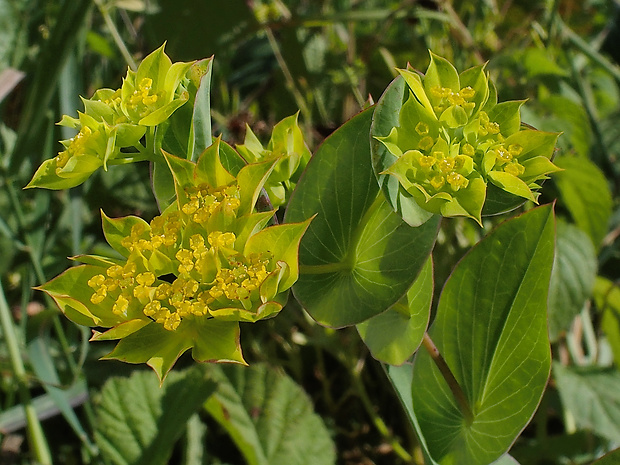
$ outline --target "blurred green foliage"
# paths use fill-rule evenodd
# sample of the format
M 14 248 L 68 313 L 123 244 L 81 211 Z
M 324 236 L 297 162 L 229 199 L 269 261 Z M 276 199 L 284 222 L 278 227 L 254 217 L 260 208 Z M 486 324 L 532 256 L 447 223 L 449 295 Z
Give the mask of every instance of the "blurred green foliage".
M 39 164 L 62 149 L 55 141 L 72 137 L 71 129 L 53 125 L 64 113 L 75 115 L 80 95 L 89 98 L 97 87 L 118 88 L 131 60 L 138 61 L 164 41 L 173 61 L 216 56 L 212 88 L 213 132 L 241 145 L 247 124 L 265 145 L 275 122 L 300 110 L 300 123 L 313 154 L 324 138 L 369 102 L 377 101 L 399 66 L 427 69 L 430 49 L 463 69 L 486 62 L 502 100 L 529 98 L 522 120 L 543 131 L 562 131 L 555 160 L 565 171 L 544 185 L 541 201 L 557 200 L 559 254 L 555 262 L 571 265 L 558 271 L 552 307 L 554 372 L 538 412 L 509 452 L 523 464 L 589 463 L 620 443 L 615 420 L 619 407 L 618 380 L 620 253 L 620 51 L 620 6 L 612 0 L 453 0 L 227 0 L 95 0 L 0 0 L 0 263 L 2 302 L 13 314 L 25 372 L 19 375 L 10 361 L 7 344 L 0 344 L 0 430 L 4 437 L 0 463 L 34 463 L 27 445 L 11 449 L 9 438 L 19 443 L 25 436 L 20 393 L 28 392 L 38 415 L 55 464 L 127 463 L 96 442 L 102 438 L 96 427 L 114 383 L 123 384 L 115 377 L 135 371 L 111 361 L 97 362 L 112 346 L 87 344 L 89 334 L 61 318 L 52 303 L 32 289 L 70 266 L 66 257 L 105 250 L 98 210 L 102 207 L 110 217 L 136 213 L 148 220 L 157 214 L 147 171 L 132 165 L 110 168 L 105 177 L 97 173 L 81 186 L 65 192 L 22 191 Z M 338 463 L 423 463 L 422 451 L 380 364 L 372 359 L 354 329 L 336 331 L 320 327 L 292 301 L 278 318 L 246 329 L 242 336 L 247 361 L 267 363 L 286 371 L 269 377 L 293 380 L 306 391 L 336 444 Z M 200 417 L 181 418 L 182 439 L 170 442 L 171 463 L 239 463 L 248 457 L 237 450 L 221 419 L 201 410 Z M 467 219 L 444 220 L 434 254 L 435 284 L 441 284 L 464 253 L 504 217 L 484 218 L 482 230 Z

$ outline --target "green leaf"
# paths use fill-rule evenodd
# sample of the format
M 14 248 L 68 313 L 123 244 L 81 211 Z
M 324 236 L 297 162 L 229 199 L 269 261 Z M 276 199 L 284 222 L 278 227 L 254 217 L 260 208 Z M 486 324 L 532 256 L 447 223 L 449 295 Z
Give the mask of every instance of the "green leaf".
M 386 197 L 391 208 L 401 216 L 403 220 L 412 226 L 417 226 L 422 224 L 430 218 L 432 214 L 424 210 L 418 205 L 413 196 L 405 191 L 401 186 L 397 178 L 384 173 L 398 160 L 378 138 L 384 138 L 389 136 L 395 128 L 399 126 L 399 115 L 405 97 L 410 95 L 403 78 L 397 77 L 387 88 L 377 104 L 374 113 L 370 133 L 372 138 L 371 145 L 372 162 L 375 175 L 383 192 Z M 435 130 L 433 125 L 429 125 L 430 129 Z
M 549 328 L 550 338 L 552 342 L 556 341 L 562 331 L 567 330 L 575 316 L 579 313 L 590 296 L 592 291 L 597 270 L 597 256 L 589 237 L 577 227 L 563 222 L 558 222 L 557 228 L 556 251 L 550 285 L 549 298 Z
M 492 183 L 509 193 L 532 201 L 536 200 L 531 190 L 523 180 L 506 172 L 493 170 L 487 174 Z
M 414 364 L 412 387 L 413 410 L 418 423 L 418 432 L 424 439 L 430 454 L 440 464 L 488 464 L 506 452 L 530 420 L 542 396 L 548 379 L 551 360 L 546 321 L 546 306 L 554 249 L 554 225 L 552 208 L 548 205 L 530 211 L 501 225 L 488 235 L 461 260 L 446 283 L 438 304 L 437 315 L 429 333 L 463 391 L 473 414 L 473 419 L 466 419 L 446 382 L 426 350 L 418 352 Z
M 620 365 L 620 288 L 611 281 L 600 276 L 596 278 L 593 291 L 593 297 L 597 307 L 602 316 L 601 326 L 606 336 L 612 351 L 616 365 Z
M 587 429 L 615 443 L 620 442 L 620 392 L 617 387 L 620 383 L 620 372 L 614 369 L 597 367 L 565 367 L 558 363 L 554 363 L 553 373 L 564 409 L 571 415 L 578 429 Z
M 211 79 L 213 57 L 196 62 L 190 70 L 190 79 L 192 83 L 196 88 L 193 109 L 192 121 L 193 151 L 191 155 L 191 160 L 196 161 L 200 155 L 211 143 L 211 130 L 210 101 Z
M 153 373 L 144 371 L 135 372 L 128 378 L 112 377 L 103 385 L 99 401 L 95 404 L 95 440 L 105 458 L 115 465 L 166 465 L 172 454 L 174 445 L 182 434 L 189 419 L 215 390 L 215 384 L 201 367 L 195 367 L 184 371 L 171 374 L 164 386 L 160 388 L 158 379 Z
M 459 77 L 461 89 L 468 86 L 475 90 L 475 95 L 469 101 L 474 103 L 475 105 L 472 113 L 474 114 L 481 110 L 489 96 L 489 81 L 485 71 L 485 65 L 481 65 L 473 67 L 462 72 Z
M 169 206 L 173 204 L 176 198 L 176 194 L 174 178 L 167 163 L 157 162 L 152 164 L 153 173 L 152 178 L 153 193 L 154 193 L 157 203 L 159 211 L 162 212 L 166 210 Z
M 417 72 L 410 70 L 397 69 L 397 70 L 405 81 L 415 96 L 415 98 L 433 119 L 437 119 L 432 105 L 428 99 L 422 83 L 422 78 Z
M 395 303 L 405 294 L 426 261 L 436 237 L 439 220 L 438 216 L 416 228 L 411 228 L 392 211 L 380 193 L 370 165 L 369 132 L 372 110 L 367 110 L 352 119 L 331 135 L 321 146 L 309 163 L 290 201 L 285 218 L 286 222 L 301 222 L 317 214 L 300 244 L 300 278 L 292 289 L 302 305 L 321 324 L 336 327 L 356 324 L 382 312 Z
M 551 160 L 559 134 L 535 130 L 526 129 L 517 132 L 507 137 L 504 144 L 507 147 L 514 143 L 521 146 L 522 150 L 518 157 L 518 161 L 522 163 L 525 161 L 538 156 L 542 156 Z
M 253 163 L 245 166 L 239 171 L 237 179 L 239 187 L 240 201 L 241 204 L 239 208 L 238 215 L 248 215 L 254 210 L 258 198 L 265 183 L 275 167 L 275 161 L 265 161 L 267 162 Z
M 183 353 L 192 347 L 193 341 L 180 330 L 181 326 L 174 331 L 165 330 L 162 325 L 152 322 L 122 339 L 109 354 L 101 358 L 104 360 L 113 359 L 135 364 L 144 363 L 148 364 L 157 374 L 162 383 L 177 360 Z
M 488 115 L 490 120 L 499 124 L 501 133 L 505 138 L 519 131 L 521 125 L 520 108 L 525 103 L 525 99 L 520 101 L 509 101 L 500 103 L 490 109 Z
M 607 454 L 595 462 L 591 465 L 620 465 L 620 449 L 615 449 L 615 450 Z
M 194 185 L 194 171 L 196 164 L 186 159 L 164 152 L 164 157 L 173 176 L 175 182 L 175 186 L 182 188 Z M 208 148 L 205 152 L 209 150 Z
M 416 432 L 420 431 L 419 423 L 413 411 L 412 396 L 412 379 L 413 373 L 411 364 L 404 364 L 400 366 L 387 365 L 383 367 L 408 417 Z M 439 465 L 431 456 L 428 450 L 428 446 L 425 437 L 418 434 L 417 438 L 423 452 L 426 465 Z
M 570 212 L 578 227 L 588 234 L 596 248 L 600 247 L 601 242 L 607 232 L 608 222 L 612 208 L 612 199 L 610 189 L 605 176 L 595 164 L 587 159 L 583 158 L 562 157 L 557 160 L 556 165 L 565 170 L 556 174 L 554 178 L 560 192 L 562 202 Z
M 434 87 L 450 88 L 453 92 L 458 92 L 460 89 L 460 81 L 458 73 L 454 66 L 447 60 L 431 52 L 430 53 L 430 63 L 424 78 L 424 88 L 430 100 L 434 106 L 438 105 L 441 99 L 441 98 L 434 96 L 431 91 Z
M 402 299 L 386 311 L 357 325 L 357 329 L 361 337 L 375 359 L 393 365 L 401 365 L 418 349 L 428 325 L 433 292 L 433 272 L 432 259 L 429 257 L 420 274 Z
M 210 366 L 209 371 L 218 385 L 216 393 L 208 399 L 205 406 L 210 415 L 228 432 L 249 465 L 327 465 L 336 463 L 335 447 L 321 418 L 313 412 L 312 403 L 305 392 L 290 378 L 282 372 L 273 370 L 261 363 L 248 368 Z
M 212 187 L 218 187 L 228 185 L 234 181 L 235 177 L 225 169 L 221 161 L 220 154 L 220 140 L 219 136 L 210 146 L 206 148 L 199 158 L 192 173 L 199 182 L 205 182 Z M 177 182 L 182 186 L 186 186 L 194 184 L 183 184 L 180 179 L 176 174 L 176 170 L 173 168 L 173 172 L 177 178 Z

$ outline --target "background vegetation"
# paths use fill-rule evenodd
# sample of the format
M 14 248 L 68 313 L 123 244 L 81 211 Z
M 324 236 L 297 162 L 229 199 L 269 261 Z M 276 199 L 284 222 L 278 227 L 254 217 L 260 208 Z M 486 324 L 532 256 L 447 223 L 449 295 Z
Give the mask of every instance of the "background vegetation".
M 89 97 L 97 87 L 118 87 L 128 65 L 167 41 L 166 50 L 174 61 L 215 56 L 212 95 L 214 133 L 233 143 L 242 143 L 246 124 L 266 140 L 275 122 L 300 110 L 300 120 L 311 150 L 369 100 L 376 101 L 395 74 L 395 66 L 427 69 L 430 48 L 462 69 L 486 62 L 502 100 L 530 98 L 522 113 L 524 121 L 541 130 L 562 131 L 556 163 L 566 170 L 544 185 L 543 202 L 557 198 L 558 227 L 557 254 L 550 299 L 549 320 L 554 364 L 551 381 L 535 418 L 509 452 L 522 464 L 587 463 L 620 445 L 620 251 L 619 166 L 620 136 L 619 4 L 610 0 L 487 0 L 483 1 L 413 0 L 252 1 L 138 0 L 0 0 L 0 304 L 3 314 L 13 316 L 3 326 L 0 350 L 0 431 L 3 435 L 0 463 L 33 463 L 33 450 L 25 441 L 25 420 L 44 419 L 33 444 L 47 444 L 55 463 L 261 463 L 373 464 L 424 463 L 412 427 L 380 365 L 372 359 L 354 328 L 337 331 L 320 328 L 293 302 L 275 319 L 243 328 L 245 358 L 255 367 L 245 370 L 191 369 L 159 391 L 154 375 L 117 362 L 96 360 L 111 350 L 105 343 L 88 344 L 89 332 L 66 321 L 42 294 L 31 289 L 72 265 L 66 257 L 104 249 L 98 208 L 112 217 L 135 213 L 147 219 L 157 214 L 146 171 L 133 164 L 95 175 L 80 187 L 62 192 L 22 189 L 38 165 L 60 150 L 57 141 L 73 134 L 55 124 L 63 113 L 73 115 L 81 106 L 78 95 Z M 434 256 L 436 281 L 441 284 L 462 255 L 502 218 L 491 218 L 482 231 L 470 219 L 444 221 Z M 296 441 L 316 443 L 316 452 L 295 460 Z M 269 437 L 290 427 L 289 446 L 275 447 Z M 257 402 L 280 414 L 275 417 L 245 408 Z M 205 376 L 220 380 L 216 389 Z

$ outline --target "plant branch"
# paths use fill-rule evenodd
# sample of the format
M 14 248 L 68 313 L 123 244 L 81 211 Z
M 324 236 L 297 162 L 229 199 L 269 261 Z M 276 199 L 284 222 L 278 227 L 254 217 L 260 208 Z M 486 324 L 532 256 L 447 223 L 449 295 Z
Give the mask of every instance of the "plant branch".
M 377 430 L 381 435 L 391 446 L 395 454 L 407 463 L 411 463 L 413 459 L 412 455 L 402 446 L 398 440 L 391 432 L 383 420 L 377 413 L 373 404 L 370 399 L 367 391 L 361 379 L 361 369 L 352 369 L 352 378 L 356 394 L 358 395 L 366 411 Z
M 473 424 L 474 416 L 466 396 L 464 392 L 438 349 L 427 333 L 425 332 L 422 344 L 429 354 L 447 383 L 449 388 L 458 404 L 459 408 L 465 419 L 468 425 Z
M 101 0 L 94 0 L 100 12 L 113 39 L 128 65 L 133 71 L 137 71 L 137 65 L 126 46 L 119 32 L 111 18 L 108 9 Z

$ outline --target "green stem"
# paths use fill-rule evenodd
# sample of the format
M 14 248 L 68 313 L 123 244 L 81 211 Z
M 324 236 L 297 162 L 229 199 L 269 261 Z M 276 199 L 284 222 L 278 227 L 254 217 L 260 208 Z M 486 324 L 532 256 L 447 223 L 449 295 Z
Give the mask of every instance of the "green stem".
M 474 416 L 466 396 L 464 392 L 438 349 L 427 333 L 425 332 L 422 344 L 429 354 L 447 383 L 449 388 L 458 404 L 460 410 L 465 419 L 467 424 L 469 425 L 473 424 Z
M 615 65 L 607 59 L 599 52 L 584 40 L 569 27 L 558 17 L 556 21 L 562 32 L 566 40 L 576 48 L 604 69 L 610 74 L 620 83 L 620 67 Z
M 103 4 L 102 0 L 94 0 L 94 1 L 98 8 L 114 41 L 119 49 L 129 67 L 135 72 L 137 69 L 137 65 L 126 46 L 110 15 L 107 7 Z
M 50 451 L 40 423 L 33 405 L 31 399 L 27 384 L 27 380 L 25 368 L 22 360 L 14 325 L 8 303 L 7 302 L 1 282 L 0 284 L 0 323 L 9 355 L 12 368 L 18 388 L 19 397 L 25 411 L 27 426 L 28 438 L 34 455 L 37 461 L 42 465 L 52 465 L 52 461 Z
M 269 43 L 285 78 L 286 84 L 287 87 L 292 94 L 304 118 L 306 124 L 310 125 L 312 120 L 312 116 L 306 101 L 299 90 L 282 54 L 278 43 L 274 36 L 272 31 L 269 27 L 265 26 L 264 30 L 267 36 Z M 308 131 L 306 132 L 309 134 L 312 132 Z
M 370 400 L 368 393 L 361 379 L 361 372 L 357 370 L 353 370 L 352 375 L 354 387 L 366 411 L 377 430 L 386 441 L 392 448 L 395 453 L 403 460 L 408 463 L 412 462 L 413 458 L 411 454 L 405 450 L 396 437 L 391 432 L 381 417 L 376 413 L 374 404 Z

